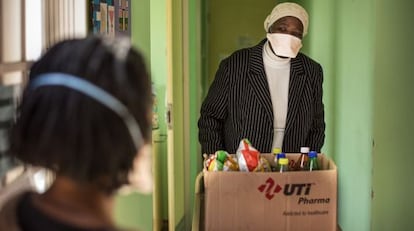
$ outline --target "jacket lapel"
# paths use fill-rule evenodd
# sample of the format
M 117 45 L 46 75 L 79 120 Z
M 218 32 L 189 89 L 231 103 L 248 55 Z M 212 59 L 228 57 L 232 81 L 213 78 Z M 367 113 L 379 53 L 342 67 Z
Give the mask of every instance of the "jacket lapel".
M 266 40 L 263 40 L 260 44 L 252 48 L 251 49 L 251 55 L 249 59 L 249 68 L 248 79 L 249 83 L 252 88 L 254 93 L 259 100 L 259 102 L 263 107 L 265 109 L 266 115 L 270 122 L 273 122 L 273 114 L 271 98 L 269 87 L 264 69 L 263 58 L 262 53 L 263 45 Z
M 289 85 L 288 102 L 288 109 L 286 123 L 285 133 L 288 133 L 289 129 L 293 126 L 295 119 L 299 109 L 299 103 L 302 96 L 302 91 L 304 84 L 304 72 L 303 65 L 301 59 L 301 54 L 297 54 L 299 55 L 291 60 L 290 79 Z

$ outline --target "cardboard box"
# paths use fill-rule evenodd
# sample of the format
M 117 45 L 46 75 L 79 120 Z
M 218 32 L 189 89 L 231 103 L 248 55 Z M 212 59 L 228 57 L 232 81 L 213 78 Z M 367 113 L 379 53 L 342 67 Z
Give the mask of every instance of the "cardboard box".
M 335 163 L 324 155 L 319 153 L 318 158 L 323 170 L 308 172 L 299 171 L 282 173 L 274 172 L 209 172 L 205 171 L 199 175 L 197 183 L 205 185 L 202 190 L 199 184 L 196 189 L 196 197 L 199 203 L 195 205 L 201 211 L 195 211 L 196 215 L 202 218 L 197 221 L 193 222 L 194 227 L 198 226 L 205 230 L 305 230 L 332 231 L 337 230 L 337 169 Z M 290 160 L 296 160 L 299 156 L 295 154 L 286 154 Z M 272 154 L 261 154 L 269 160 L 274 159 Z

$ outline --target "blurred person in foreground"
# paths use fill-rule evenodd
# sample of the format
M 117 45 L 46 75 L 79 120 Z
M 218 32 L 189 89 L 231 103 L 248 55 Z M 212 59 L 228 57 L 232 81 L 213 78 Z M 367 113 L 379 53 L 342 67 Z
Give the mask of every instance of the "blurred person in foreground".
M 151 190 L 150 152 L 152 94 L 150 79 L 141 54 L 132 48 L 129 41 L 125 38 L 113 40 L 106 38 L 91 36 L 85 39 L 77 39 L 60 42 L 53 47 L 32 66 L 28 82 L 23 94 L 16 121 L 11 130 L 10 143 L 10 155 L 18 159 L 26 165 L 43 167 L 52 171 L 56 177 L 45 193 L 40 194 L 35 192 L 25 191 L 15 195 L 5 203 L 0 212 L 0 230 L 46 231 L 69 230 L 74 231 L 103 230 L 119 230 L 115 224 L 113 216 L 114 196 L 120 188 L 128 187 L 142 192 Z
M 308 31 L 309 19 L 308 14 L 303 7 L 295 3 L 284 2 L 275 6 L 264 22 L 264 28 L 267 34 L 266 38 L 255 46 L 237 51 L 221 62 L 209 91 L 202 105 L 198 123 L 199 129 L 199 139 L 202 149 L 202 153 L 212 154 L 218 150 L 225 150 L 231 153 L 235 153 L 242 139 L 247 138 L 258 151 L 269 154 L 273 148 L 282 148 L 283 152 L 296 153 L 304 146 L 319 152 L 324 144 L 325 133 L 324 110 L 322 99 L 322 93 L 323 73 L 321 65 L 299 51 L 302 46 L 302 40 Z

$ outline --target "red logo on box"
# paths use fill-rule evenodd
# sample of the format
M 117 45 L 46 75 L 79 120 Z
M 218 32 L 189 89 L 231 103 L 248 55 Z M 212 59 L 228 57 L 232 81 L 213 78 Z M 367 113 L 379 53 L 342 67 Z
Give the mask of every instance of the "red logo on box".
M 265 193 L 265 197 L 269 200 L 273 198 L 276 193 L 279 193 L 283 189 L 283 194 L 287 196 L 296 195 L 298 196 L 303 195 L 309 195 L 311 188 L 312 183 L 291 184 L 287 184 L 282 188 L 278 183 L 277 185 L 273 179 L 269 177 L 266 181 L 265 184 L 259 185 L 258 189 L 260 192 Z
M 282 189 L 282 187 L 278 184 L 275 185 L 275 183 L 273 179 L 269 177 L 266 181 L 266 183 L 259 186 L 258 189 L 261 192 L 265 192 L 265 197 L 270 200 L 273 198 L 275 193 L 279 193 Z

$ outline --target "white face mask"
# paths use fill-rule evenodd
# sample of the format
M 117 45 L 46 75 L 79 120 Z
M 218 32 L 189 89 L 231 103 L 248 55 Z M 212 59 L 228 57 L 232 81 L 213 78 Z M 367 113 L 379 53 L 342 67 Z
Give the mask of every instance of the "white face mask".
M 273 50 L 275 54 L 282 57 L 286 57 L 295 58 L 297 55 L 299 51 L 302 46 L 301 39 L 298 38 L 292 35 L 279 33 L 267 33 L 267 38 L 270 43 Z
M 128 176 L 129 184 L 124 186 L 119 189 L 119 194 L 128 194 L 136 192 L 147 194 L 152 192 L 153 188 L 152 157 L 152 146 L 149 144 L 145 144 L 140 150 L 133 162 L 133 168 L 130 172 Z

